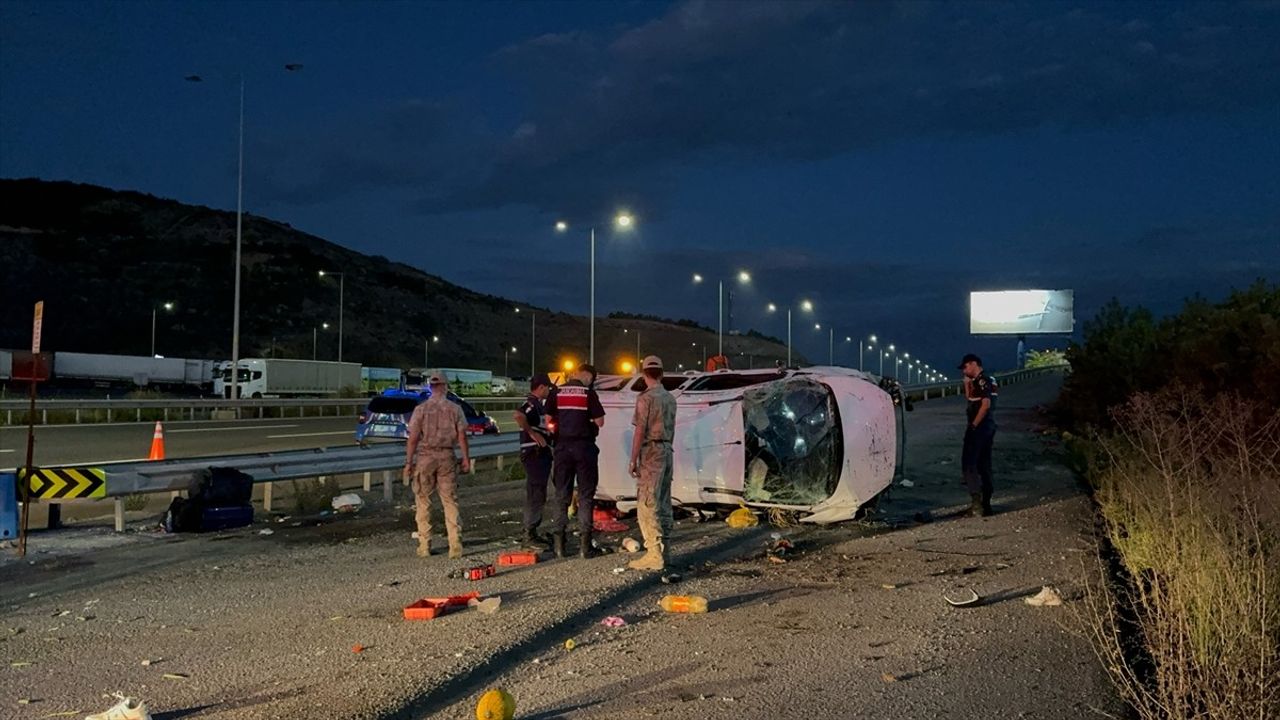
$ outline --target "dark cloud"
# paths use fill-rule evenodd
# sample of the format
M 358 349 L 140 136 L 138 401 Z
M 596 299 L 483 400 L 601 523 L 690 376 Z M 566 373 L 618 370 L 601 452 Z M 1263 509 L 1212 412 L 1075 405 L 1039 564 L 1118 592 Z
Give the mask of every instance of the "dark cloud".
M 681 167 L 694 162 L 807 161 L 914 138 L 983 136 L 1037 127 L 1097 128 L 1190 113 L 1221 114 L 1275 106 L 1280 98 L 1280 5 L 1269 3 L 1111 3 L 1083 4 L 730 2 L 694 2 L 678 4 L 661 18 L 605 36 L 581 32 L 542 35 L 498 52 L 494 63 L 512 81 L 520 117 L 502 132 L 473 131 L 485 123 L 456 107 L 434 106 L 399 110 L 358 133 L 361 142 L 313 162 L 298 180 L 282 177 L 274 186 L 299 202 L 363 184 L 412 188 L 418 210 L 434 213 L 526 205 L 552 212 L 584 213 L 643 197 L 656 204 Z M 410 115 L 396 133 L 399 113 Z

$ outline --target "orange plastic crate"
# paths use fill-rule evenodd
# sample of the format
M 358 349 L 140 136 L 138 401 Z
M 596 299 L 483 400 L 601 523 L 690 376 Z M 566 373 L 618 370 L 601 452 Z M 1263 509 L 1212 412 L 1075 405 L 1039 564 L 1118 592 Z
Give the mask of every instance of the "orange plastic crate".
M 537 564 L 539 558 L 538 553 L 529 551 L 509 551 L 498 554 L 498 566 L 516 566 Z
M 465 607 L 471 599 L 479 599 L 479 593 L 474 592 L 461 595 L 450 596 L 445 598 L 423 598 L 405 607 L 403 613 L 405 620 L 427 620 L 435 618 L 459 607 Z

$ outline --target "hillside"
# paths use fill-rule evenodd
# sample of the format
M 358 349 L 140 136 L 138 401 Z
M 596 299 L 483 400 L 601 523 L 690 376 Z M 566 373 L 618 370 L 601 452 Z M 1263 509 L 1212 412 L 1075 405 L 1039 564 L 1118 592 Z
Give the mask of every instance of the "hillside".
M 33 180 L 0 180 L 0 348 L 29 347 L 32 304 L 45 300 L 44 350 L 148 354 L 152 308 L 168 301 L 177 303 L 174 312 L 158 312 L 157 352 L 162 355 L 222 359 L 230 357 L 235 214 L 132 192 L 79 184 Z M 311 358 L 313 329 L 328 321 L 332 329 L 319 331 L 318 358 L 336 360 L 338 283 L 318 279 L 319 270 L 346 272 L 344 359 L 374 366 L 419 367 L 424 361 L 424 339 L 436 334 L 442 341 L 431 346 L 430 364 L 503 370 L 503 348 L 515 346 L 509 374 L 529 374 L 529 307 L 520 301 L 473 292 L 403 264 L 353 251 L 269 219 L 245 214 L 243 232 L 241 355 Z M 715 334 L 707 329 L 651 320 L 597 318 L 597 365 L 612 372 L 622 359 L 635 359 L 635 330 L 641 333 L 641 350 L 690 367 L 702 357 L 693 342 L 715 347 Z M 564 357 L 584 360 L 588 342 L 587 318 L 534 307 L 536 313 L 538 370 L 547 370 Z M 726 338 L 726 352 L 758 367 L 785 356 L 785 345 L 757 337 Z

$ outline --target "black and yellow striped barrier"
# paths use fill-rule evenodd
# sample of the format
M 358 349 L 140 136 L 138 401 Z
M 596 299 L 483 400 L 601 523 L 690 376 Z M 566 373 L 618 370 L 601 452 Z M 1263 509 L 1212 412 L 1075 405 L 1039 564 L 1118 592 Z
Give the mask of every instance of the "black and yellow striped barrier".
M 34 468 L 29 476 L 26 469 L 19 469 L 18 473 L 20 482 L 28 479 L 31 497 L 42 500 L 63 500 L 101 498 L 106 497 L 106 473 L 103 469 L 90 467 L 76 468 Z

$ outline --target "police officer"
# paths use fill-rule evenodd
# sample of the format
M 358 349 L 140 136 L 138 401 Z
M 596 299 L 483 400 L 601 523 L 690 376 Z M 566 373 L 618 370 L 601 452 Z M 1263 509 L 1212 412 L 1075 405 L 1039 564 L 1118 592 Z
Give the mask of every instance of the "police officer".
M 593 387 L 597 372 L 592 365 L 582 364 L 573 374 L 572 379 L 560 386 L 555 394 L 550 396 L 544 409 L 557 428 L 553 480 L 556 492 L 553 520 L 553 547 L 557 557 L 564 557 L 567 515 L 576 479 L 577 487 L 577 514 L 580 525 L 580 558 L 591 558 L 600 554 L 592 545 L 594 498 L 598 482 L 598 448 L 595 440 L 603 424 L 605 412 Z
M 996 381 L 984 372 L 981 359 L 977 355 L 968 354 L 963 357 L 959 367 L 963 374 L 964 389 L 967 400 L 967 422 L 962 455 L 962 470 L 964 481 L 971 497 L 970 516 L 986 516 L 992 513 L 991 500 L 993 491 L 992 476 L 992 453 L 994 436 L 997 428 L 993 415 L 998 389 Z
M 450 558 L 461 557 L 463 549 L 460 536 L 461 526 L 456 497 L 456 465 L 454 446 L 461 446 L 461 471 L 466 474 L 470 469 L 469 447 L 466 434 L 467 424 L 460 406 L 448 399 L 447 383 L 441 375 L 432 375 L 429 380 L 430 398 L 417 406 L 409 422 L 404 477 L 413 479 L 412 485 L 415 496 L 415 519 L 418 530 L 418 557 L 431 555 L 430 493 L 435 492 L 439 495 L 446 523 Z
M 549 433 L 544 422 L 544 404 L 553 385 L 546 374 L 538 374 L 531 379 L 530 392 L 525 401 L 513 414 L 513 418 L 520 430 L 520 458 L 526 473 L 526 494 L 523 518 L 525 543 L 550 547 L 551 543 L 537 533 L 546 501 L 553 459 Z
M 657 356 L 648 356 L 641 362 L 646 389 L 638 396 L 633 420 L 634 430 L 629 469 L 637 484 L 638 521 L 647 552 L 643 557 L 629 563 L 630 568 L 640 570 L 663 570 L 669 558 L 669 542 L 673 527 L 671 492 L 673 464 L 673 441 L 676 411 L 675 398 L 663 387 L 663 364 Z

